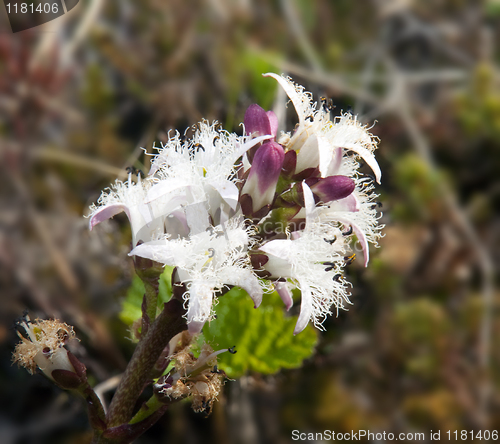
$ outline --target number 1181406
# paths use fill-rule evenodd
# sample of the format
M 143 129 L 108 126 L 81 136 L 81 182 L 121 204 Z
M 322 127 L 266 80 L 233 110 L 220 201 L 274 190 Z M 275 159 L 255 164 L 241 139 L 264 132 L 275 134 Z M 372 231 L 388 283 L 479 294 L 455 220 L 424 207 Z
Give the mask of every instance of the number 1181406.
M 59 13 L 59 7 L 57 3 L 39 3 L 36 5 L 33 3 L 30 4 L 24 3 L 19 4 L 15 3 L 11 5 L 9 2 L 6 6 L 8 14 L 14 13 L 15 14 L 20 13 L 24 14 L 31 13 L 31 14 L 38 13 Z
M 471 431 L 465 430 L 457 430 L 453 431 L 449 430 L 446 432 L 449 440 L 453 439 L 458 441 L 459 440 L 498 440 L 498 431 L 496 430 L 491 431 L 487 430 L 481 430 L 477 431 L 469 430 Z

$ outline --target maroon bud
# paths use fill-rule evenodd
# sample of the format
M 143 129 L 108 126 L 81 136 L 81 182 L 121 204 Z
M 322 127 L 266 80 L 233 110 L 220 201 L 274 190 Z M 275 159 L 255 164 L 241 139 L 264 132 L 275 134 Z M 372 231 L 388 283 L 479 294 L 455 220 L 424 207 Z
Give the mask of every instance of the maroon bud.
M 276 189 L 276 187 L 283 163 L 284 157 L 284 151 L 282 146 L 275 142 L 266 142 L 258 149 L 254 157 L 248 178 L 242 190 L 242 195 L 247 193 L 252 197 L 253 209 L 253 213 L 265 206 L 272 203 Z
M 277 131 L 277 119 L 275 115 L 271 110 L 267 112 L 257 104 L 251 104 L 247 110 L 244 117 L 245 133 L 247 135 L 252 135 L 255 137 L 267 135 L 273 135 L 275 138 Z
M 275 138 L 277 133 L 278 124 L 278 120 L 273 111 L 266 111 L 257 104 L 254 104 L 249 106 L 245 114 L 244 120 L 245 130 L 245 134 L 251 136 L 256 137 L 260 136 L 271 135 Z M 258 149 L 261 145 L 261 142 L 247 151 L 247 157 L 250 163 L 253 163 L 254 157 Z
M 311 187 L 315 185 L 321 180 L 324 180 L 319 177 L 312 177 L 307 179 L 303 182 L 305 182 L 307 186 Z
M 354 180 L 346 176 L 336 175 L 338 176 L 330 176 L 320 180 L 315 184 L 311 185 L 311 189 L 315 195 L 319 197 L 319 199 L 325 203 L 342 199 L 350 195 L 355 190 L 355 184 Z
M 283 164 L 284 156 L 284 151 L 282 146 L 275 142 L 266 142 L 260 147 L 255 156 L 254 163 L 252 167 L 250 175 L 252 175 L 252 172 L 259 177 L 259 190 L 264 194 L 273 183 L 277 182 Z

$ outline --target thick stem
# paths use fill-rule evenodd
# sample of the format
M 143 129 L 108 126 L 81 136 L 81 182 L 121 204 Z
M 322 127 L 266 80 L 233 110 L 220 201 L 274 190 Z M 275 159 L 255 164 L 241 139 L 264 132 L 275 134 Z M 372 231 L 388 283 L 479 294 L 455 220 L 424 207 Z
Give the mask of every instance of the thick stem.
M 163 310 L 148 330 L 146 334 L 141 340 L 136 349 L 113 398 L 107 416 L 107 423 L 110 428 L 125 424 L 131 419 L 135 404 L 149 378 L 150 372 L 164 349 L 172 337 L 186 328 L 183 304 L 178 300 L 173 298 L 165 304 Z

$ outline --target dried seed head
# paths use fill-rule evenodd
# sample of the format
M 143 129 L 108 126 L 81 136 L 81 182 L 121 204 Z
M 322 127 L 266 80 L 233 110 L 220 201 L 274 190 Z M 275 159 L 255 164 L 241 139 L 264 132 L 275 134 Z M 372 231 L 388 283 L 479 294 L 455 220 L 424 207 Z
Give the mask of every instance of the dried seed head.
M 155 385 L 155 389 L 159 396 L 163 396 L 172 399 L 191 397 L 193 410 L 197 412 L 205 411 L 209 413 L 213 403 L 217 398 L 222 386 L 225 373 L 219 370 L 213 371 L 217 366 L 217 355 L 228 350 L 221 350 L 215 353 L 208 344 L 204 344 L 198 358 L 194 357 L 190 350 L 192 346 L 188 346 L 178 352 L 172 357 L 175 362 L 175 372 L 163 378 Z
M 68 357 L 68 351 L 63 347 L 67 342 L 75 338 L 74 328 L 57 320 L 44 320 L 38 319 L 33 322 L 27 316 L 17 324 L 24 329 L 27 337 L 18 332 L 21 342 L 17 345 L 13 354 L 13 362 L 27 369 L 29 373 L 33 374 L 38 366 L 50 379 L 54 379 L 51 375 L 53 370 L 64 370 L 76 372 Z

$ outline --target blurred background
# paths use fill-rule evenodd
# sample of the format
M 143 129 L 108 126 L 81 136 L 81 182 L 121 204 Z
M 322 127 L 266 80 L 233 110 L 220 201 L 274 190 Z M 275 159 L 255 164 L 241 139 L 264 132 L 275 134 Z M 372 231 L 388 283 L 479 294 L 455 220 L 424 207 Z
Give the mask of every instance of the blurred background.
M 286 73 L 316 96 L 332 97 L 336 114 L 351 108 L 381 141 L 376 154 L 383 172 L 380 194 L 385 235 L 366 270 L 358 260 L 347 271 L 353 284 L 351 309 L 325 321 L 326 332 L 319 332 L 316 353 L 299 368 L 270 375 L 249 374 L 227 385 L 210 418 L 194 414 L 187 403 L 176 404 L 138 443 L 288 443 L 295 429 L 305 432 L 365 430 L 395 432 L 420 432 L 456 430 L 500 430 L 500 367 L 497 275 L 500 247 L 500 46 L 500 0 L 374 0 L 359 2 L 344 0 L 157 0 L 129 1 L 83 0 L 64 16 L 40 27 L 12 34 L 3 5 L 0 9 L 0 277 L 1 289 L 0 332 L 0 442 L 7 444 L 89 443 L 90 437 L 84 404 L 38 376 L 11 366 L 11 354 L 17 340 L 12 324 L 28 308 L 32 317 L 57 317 L 74 326 L 81 341 L 76 350 L 96 384 L 109 382 L 122 371 L 134 347 L 118 314 L 133 277 L 128 221 L 120 216 L 89 233 L 84 216 L 103 188 L 125 175 L 127 165 L 148 170 L 148 160 L 141 147 L 150 152 L 174 127 L 182 131 L 202 118 L 220 121 L 227 130 L 239 132 L 246 108 L 253 103 L 280 111 L 286 100 L 271 79 L 261 78 L 262 72 Z M 281 118 L 289 131 L 297 121 L 292 107 Z

